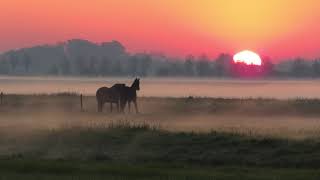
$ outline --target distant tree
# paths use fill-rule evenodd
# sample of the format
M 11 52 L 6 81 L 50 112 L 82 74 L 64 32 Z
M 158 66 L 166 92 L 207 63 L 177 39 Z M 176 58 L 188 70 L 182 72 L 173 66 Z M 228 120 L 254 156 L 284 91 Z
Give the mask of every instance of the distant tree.
M 112 75 L 117 76 L 122 76 L 123 74 L 123 68 L 121 62 L 119 60 L 115 60 L 117 61 L 114 61 L 112 66 L 111 73 Z
M 109 57 L 104 56 L 104 58 L 103 56 L 99 64 L 98 73 L 103 76 L 106 76 L 110 74 L 110 62 L 108 58 Z
M 170 62 L 170 68 L 169 75 L 174 76 L 180 76 L 184 75 L 184 64 L 177 60 Z
M 70 64 L 69 59 L 65 56 L 63 56 L 62 59 L 60 67 L 61 67 L 61 72 L 63 75 L 67 75 L 71 73 L 70 70 Z
M 166 67 L 159 67 L 161 68 L 157 69 L 156 74 L 156 76 L 164 77 L 169 76 L 169 69 Z
M 208 76 L 212 74 L 213 73 L 211 67 L 210 69 L 210 64 L 208 59 L 206 55 L 201 55 L 196 65 L 197 72 L 198 76 L 204 77 L 202 76 Z
M 152 60 L 150 56 L 148 55 L 146 55 L 142 57 L 140 61 L 139 75 L 138 73 L 138 75 L 143 77 L 147 76 L 147 73 L 152 63 Z
M 89 74 L 89 69 L 86 65 L 86 61 L 84 57 L 82 56 L 77 56 L 76 60 L 75 58 L 75 63 L 77 71 L 78 71 L 79 75 L 85 75 Z
M 221 77 L 228 76 L 232 74 L 231 69 L 232 63 L 232 56 L 228 54 L 222 53 L 217 58 L 214 63 L 214 74 L 219 77 Z
M 135 56 L 135 55 L 134 55 L 129 58 L 128 67 L 128 71 L 127 69 L 128 74 L 134 77 L 135 76 L 137 76 L 138 72 L 138 62 L 139 64 L 138 59 L 139 58 Z
M 11 67 L 12 72 L 15 72 L 16 68 L 18 64 L 19 59 L 17 55 L 13 52 L 13 54 L 12 52 L 9 56 L 9 60 Z
M 51 65 L 53 66 L 50 68 L 48 73 L 51 75 L 58 75 L 59 74 L 59 70 L 57 66 L 58 65 L 53 64 L 55 65 Z
M 0 74 L 9 74 L 9 68 L 10 68 L 8 63 L 9 62 L 4 59 L 4 58 L 0 58 Z
M 98 71 L 97 72 L 97 67 L 96 67 L 98 63 L 97 58 L 95 56 L 91 56 L 89 60 L 89 64 L 88 73 L 91 75 L 97 75 Z
M 31 64 L 31 60 L 30 56 L 26 53 L 24 53 L 23 58 L 23 62 L 26 74 L 27 73 L 29 73 L 29 68 Z
M 305 61 L 303 59 L 299 58 L 294 60 L 292 65 L 291 74 L 294 77 L 306 77 L 310 75 L 311 74 L 309 70 L 310 70 L 307 65 Z
M 312 68 L 314 77 L 320 77 L 320 64 L 319 60 L 314 60 L 312 64 Z
M 188 55 L 186 58 L 185 62 L 184 63 L 184 67 L 185 71 L 184 75 L 189 76 L 194 76 L 195 74 L 195 68 L 194 57 L 192 55 Z
M 267 58 L 263 58 L 262 64 L 261 68 L 262 66 L 262 72 L 264 76 L 270 76 L 275 75 L 274 72 L 274 64 Z

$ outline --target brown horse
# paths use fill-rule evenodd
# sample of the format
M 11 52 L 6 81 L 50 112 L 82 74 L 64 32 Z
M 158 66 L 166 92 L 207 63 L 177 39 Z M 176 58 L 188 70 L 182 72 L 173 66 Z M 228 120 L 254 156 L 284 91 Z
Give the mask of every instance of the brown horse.
M 103 107 L 106 102 L 109 102 L 110 104 L 110 110 L 112 113 L 113 108 L 112 103 L 114 103 L 118 106 L 117 107 L 118 112 L 123 110 L 123 107 L 125 103 L 123 100 L 122 92 L 125 87 L 125 84 L 116 84 L 109 88 L 107 87 L 102 87 L 97 90 L 96 95 L 97 102 L 98 108 L 98 112 L 102 112 Z
M 128 109 L 130 113 L 130 106 L 131 102 L 133 102 L 135 106 L 136 113 L 139 113 L 137 102 L 137 95 L 136 91 L 140 90 L 140 79 L 136 78 L 130 87 L 127 86 L 123 87 L 122 86 L 123 90 L 121 93 L 121 94 L 124 104 L 128 103 Z M 125 107 L 126 106 L 122 107 L 125 108 Z

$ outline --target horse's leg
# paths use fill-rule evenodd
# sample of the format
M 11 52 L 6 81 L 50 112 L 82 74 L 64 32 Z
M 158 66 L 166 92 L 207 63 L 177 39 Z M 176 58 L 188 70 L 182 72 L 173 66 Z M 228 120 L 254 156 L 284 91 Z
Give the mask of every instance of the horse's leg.
M 128 111 L 130 114 L 131 110 L 131 103 L 132 102 L 128 101 Z
M 125 110 L 126 102 L 122 102 L 121 109 L 122 113 L 125 113 Z
M 103 110 L 104 102 L 100 102 L 100 112 L 104 111 Z
M 119 114 L 120 110 L 119 106 L 120 106 L 119 102 L 116 103 L 117 107 L 117 111 Z
M 135 109 L 137 114 L 139 113 L 138 108 L 137 102 L 138 101 L 134 100 Z
M 119 107 L 121 114 L 123 111 L 123 101 L 121 99 L 119 102 Z
M 111 101 L 110 103 L 110 112 L 114 111 L 113 110 L 113 106 Z
M 97 101 L 97 104 L 98 112 L 101 112 L 101 102 L 99 101 Z
M 126 105 L 126 101 L 124 99 L 120 99 L 119 104 L 119 108 L 121 113 L 124 113 L 125 105 Z
M 127 102 L 126 100 L 123 100 L 122 105 L 122 112 L 125 113 L 125 109 Z

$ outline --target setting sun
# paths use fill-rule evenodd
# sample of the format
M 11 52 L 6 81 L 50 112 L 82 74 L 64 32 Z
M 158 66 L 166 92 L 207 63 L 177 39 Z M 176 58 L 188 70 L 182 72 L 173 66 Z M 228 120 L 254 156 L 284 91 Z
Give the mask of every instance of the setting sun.
M 262 63 L 260 56 L 258 54 L 248 50 L 243 50 L 245 51 L 242 51 L 234 55 L 233 59 L 235 63 L 244 63 L 248 65 L 259 65 L 259 67 Z

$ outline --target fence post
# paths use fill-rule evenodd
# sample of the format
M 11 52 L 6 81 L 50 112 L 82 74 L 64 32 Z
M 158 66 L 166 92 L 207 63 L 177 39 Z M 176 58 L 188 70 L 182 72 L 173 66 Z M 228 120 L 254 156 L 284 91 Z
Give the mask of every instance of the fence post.
M 83 110 L 83 96 L 84 95 L 80 94 L 80 101 L 81 109 L 81 113 Z
M 1 92 L 0 97 L 0 105 L 3 105 L 3 92 Z

